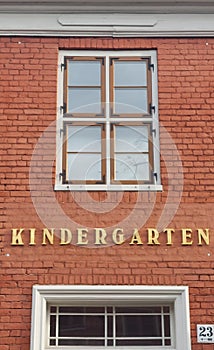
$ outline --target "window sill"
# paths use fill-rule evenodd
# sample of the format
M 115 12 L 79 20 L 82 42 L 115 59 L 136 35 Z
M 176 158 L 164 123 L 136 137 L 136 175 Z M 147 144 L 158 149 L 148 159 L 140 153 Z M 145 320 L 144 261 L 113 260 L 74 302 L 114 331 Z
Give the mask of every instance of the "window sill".
M 163 191 L 163 189 L 162 185 L 156 184 L 157 185 L 152 184 L 144 185 L 98 185 L 78 185 L 60 184 L 56 184 L 54 188 L 55 191 L 113 191 L 117 192 L 124 191 L 137 192 L 137 191 L 141 192 L 146 191 Z

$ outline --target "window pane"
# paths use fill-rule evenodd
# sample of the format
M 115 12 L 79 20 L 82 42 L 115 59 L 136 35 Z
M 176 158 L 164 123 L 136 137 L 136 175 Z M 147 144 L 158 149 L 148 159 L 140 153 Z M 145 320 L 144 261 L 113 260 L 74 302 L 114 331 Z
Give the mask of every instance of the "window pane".
M 51 306 L 50 309 L 51 314 L 52 313 L 56 313 L 57 309 L 55 306 Z
M 104 316 L 77 316 L 67 315 L 65 316 L 59 316 L 59 337 L 80 337 L 78 338 L 85 337 L 104 337 Z
M 108 316 L 107 323 L 107 331 L 108 337 L 113 337 L 113 318 L 112 316 Z
M 170 317 L 169 315 L 165 315 L 164 318 L 164 333 L 166 337 L 170 337 Z
M 50 337 L 55 337 L 56 335 L 56 317 L 55 315 L 51 315 L 50 318 Z
M 101 84 L 101 63 L 99 60 L 93 61 L 74 61 L 70 60 L 68 63 L 68 85 L 71 86 L 100 86 Z
M 168 306 L 164 306 L 166 307 L 163 307 L 163 312 L 166 313 L 170 313 L 170 308 Z
M 115 152 L 148 152 L 148 127 L 146 126 L 116 126 L 115 129 L 115 134 L 116 132 L 115 139 L 116 137 L 115 144 Z
M 149 166 L 149 159 L 147 154 L 116 154 L 115 159 L 115 179 L 123 181 L 127 180 L 140 181 L 149 181 L 150 178 L 149 173 L 150 175 Z
M 99 88 L 69 88 L 68 91 L 68 113 L 94 113 L 98 114 L 101 113 L 101 89 Z
M 65 345 L 64 346 L 68 345 L 73 346 L 103 346 L 104 344 L 104 340 L 88 339 L 62 339 L 58 341 L 58 344 L 61 346 Z
M 115 61 L 114 66 L 114 73 L 115 71 L 114 80 L 114 85 L 117 86 L 146 86 L 147 84 L 147 66 L 145 61 Z
M 68 163 L 68 167 L 67 180 L 70 181 L 87 181 L 92 180 L 101 181 L 102 176 L 101 175 L 101 154 L 68 154 L 67 159 Z
M 103 307 L 71 307 L 66 306 L 64 307 L 59 307 L 59 313 L 80 313 L 84 314 L 89 313 L 103 313 L 105 312 L 105 308 Z
M 67 152 L 101 152 L 101 127 L 99 126 L 68 126 L 67 131 L 67 138 L 68 136 L 67 145 Z
M 50 342 L 50 346 L 52 346 L 56 345 L 56 340 L 55 339 L 51 339 Z
M 131 313 L 149 313 L 149 314 L 153 313 L 157 313 L 161 314 L 161 307 L 143 307 L 139 307 L 135 306 L 137 307 L 116 307 L 116 313 L 126 313 L 124 314 Z
M 116 343 L 117 346 L 150 346 L 162 346 L 162 339 L 142 340 L 138 340 L 132 339 L 134 340 L 117 340 Z M 142 348 L 139 349 L 142 350 Z M 159 350 L 159 348 L 156 349 Z
M 135 113 L 148 113 L 147 91 L 147 89 L 143 88 L 115 88 L 114 93 L 115 98 L 114 101 L 115 105 L 114 106 L 114 112 L 117 113 L 122 113 L 126 114 Z
M 137 315 L 133 316 L 125 315 L 123 316 L 117 316 L 116 319 L 116 336 L 119 337 L 161 337 L 161 316 L 157 315 L 150 316 L 150 315 L 143 316 Z

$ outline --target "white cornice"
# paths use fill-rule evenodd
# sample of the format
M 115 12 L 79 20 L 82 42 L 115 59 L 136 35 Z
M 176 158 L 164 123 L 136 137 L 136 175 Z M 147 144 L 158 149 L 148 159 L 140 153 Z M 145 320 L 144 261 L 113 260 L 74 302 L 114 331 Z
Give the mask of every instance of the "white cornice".
M 0 13 L 43 13 L 81 13 L 86 12 L 95 13 L 111 13 L 115 12 L 126 13 L 200 13 L 214 13 L 214 5 L 213 0 L 170 0 L 136 0 L 132 1 L 128 0 L 111 0 L 109 1 L 103 0 L 36 0 L 32 1 L 26 0 L 0 0 Z
M 214 14 L 124 14 L 119 13 L 109 14 L 91 14 L 87 13 L 81 14 L 55 14 L 4 14 L 0 13 L 0 35 L 7 36 L 15 35 L 26 36 L 94 36 L 119 37 L 192 37 L 197 36 L 210 37 L 214 37 Z

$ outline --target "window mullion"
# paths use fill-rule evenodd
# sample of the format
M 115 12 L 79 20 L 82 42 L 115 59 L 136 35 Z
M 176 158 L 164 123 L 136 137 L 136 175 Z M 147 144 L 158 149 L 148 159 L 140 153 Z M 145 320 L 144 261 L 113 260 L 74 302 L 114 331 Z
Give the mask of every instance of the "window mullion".
M 116 347 L 116 316 L 115 307 L 113 307 L 113 347 Z
M 106 90 L 105 88 L 106 94 L 106 102 L 105 100 L 106 109 L 105 107 L 106 113 L 106 158 L 106 184 L 109 185 L 110 185 L 110 160 L 111 162 L 110 151 L 111 136 L 110 131 L 110 72 L 109 65 L 110 61 L 109 56 L 106 56 L 105 78 Z
M 56 339 L 56 346 L 58 346 L 59 331 L 59 306 L 57 306 L 56 309 L 56 335 L 55 333 Z
M 166 345 L 165 344 L 165 336 L 164 323 L 165 319 L 164 321 L 164 314 L 163 305 L 161 308 L 161 326 L 162 340 L 162 346 Z
M 108 318 L 107 307 L 105 307 L 105 321 L 104 325 L 105 329 L 105 335 L 104 344 L 106 348 L 108 345 Z

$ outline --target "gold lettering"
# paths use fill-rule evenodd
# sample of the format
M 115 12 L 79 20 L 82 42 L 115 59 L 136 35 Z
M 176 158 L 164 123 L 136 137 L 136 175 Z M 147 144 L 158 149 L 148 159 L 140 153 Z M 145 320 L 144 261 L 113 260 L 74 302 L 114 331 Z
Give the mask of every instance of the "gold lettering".
M 158 233 L 157 229 L 152 228 L 148 228 L 147 230 L 148 234 L 148 245 L 160 245 L 160 244 L 158 240 L 159 236 L 159 231 Z
M 53 245 L 54 241 L 54 229 L 51 229 L 50 231 L 46 228 L 44 228 L 43 231 L 43 238 L 42 245 L 46 245 L 47 243 L 46 244 L 46 239 L 48 240 L 51 245 Z
M 203 229 L 199 229 L 197 230 L 198 232 L 198 245 L 202 245 L 202 238 L 203 240 L 207 246 L 208 245 L 210 244 L 209 235 L 209 229 L 205 229 L 205 233 Z
M 95 244 L 97 245 L 101 245 L 99 244 L 105 245 L 107 244 L 105 240 L 105 239 L 107 235 L 106 231 L 104 230 L 106 229 L 100 228 L 95 228 Z
M 192 229 L 188 228 L 183 229 L 181 230 L 182 232 L 182 245 L 191 245 L 193 244 L 193 240 L 191 239 L 192 237 Z M 189 240 L 190 239 L 192 240 Z
M 35 235 L 36 229 L 35 228 L 31 228 L 29 229 L 30 233 L 30 238 L 29 245 L 36 245 L 35 240 Z
M 22 235 L 21 235 L 24 230 L 24 228 L 20 228 L 22 229 L 12 229 L 12 236 L 11 245 L 24 245 L 22 238 Z
M 165 244 L 170 245 L 172 245 L 172 233 L 176 232 L 175 231 L 175 230 L 170 228 L 166 228 L 163 232 L 167 234 L 167 243 Z
M 131 242 L 128 244 L 132 245 L 136 244 L 139 245 L 143 245 L 139 232 L 137 228 L 135 228 L 132 236 Z
M 87 245 L 88 243 L 87 235 L 88 233 L 88 229 L 84 228 L 79 228 L 77 229 L 78 239 L 77 244 L 83 244 Z M 85 241 L 82 239 L 86 239 Z
M 114 230 L 112 234 L 112 239 L 115 244 L 119 245 L 123 243 L 124 243 L 124 238 L 123 229 L 121 228 L 118 228 L 114 229 Z
M 60 236 L 61 238 L 60 245 L 66 245 L 71 243 L 72 239 L 72 232 L 68 229 L 61 228 L 60 231 Z

